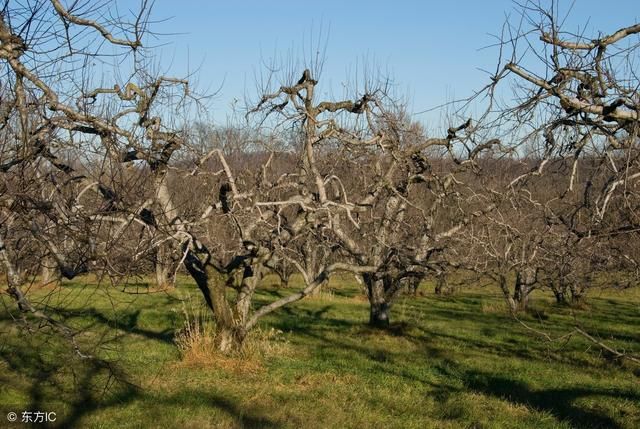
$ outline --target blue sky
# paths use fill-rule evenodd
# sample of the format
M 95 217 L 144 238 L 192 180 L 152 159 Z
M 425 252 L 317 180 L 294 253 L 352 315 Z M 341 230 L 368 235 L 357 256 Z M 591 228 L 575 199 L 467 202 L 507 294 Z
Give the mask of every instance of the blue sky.
M 340 89 L 362 64 L 373 65 L 392 77 L 398 93 L 408 95 L 411 111 L 420 112 L 456 98 L 465 97 L 485 83 L 488 76 L 479 69 L 495 69 L 496 49 L 481 49 L 495 41 L 490 35 L 498 33 L 507 15 L 515 16 L 515 5 L 511 0 L 467 1 L 248 1 L 156 0 L 153 15 L 156 20 L 164 20 L 153 25 L 153 30 L 161 34 L 155 42 L 162 44 L 160 60 L 163 69 L 175 75 L 197 70 L 197 79 L 201 88 L 221 91 L 211 105 L 215 122 L 224 122 L 234 98 L 243 101 L 243 94 L 255 94 L 255 75 L 265 71 L 264 63 L 273 58 L 302 58 L 304 50 L 309 51 L 310 39 L 318 39 L 320 35 L 327 42 L 325 65 L 321 78 L 326 96 L 341 95 Z M 636 0 L 578 0 L 574 1 L 560 1 L 560 10 L 573 9 L 566 28 L 577 31 L 586 27 L 588 33 L 600 30 L 607 33 L 636 22 L 640 17 L 640 3 Z M 429 115 L 417 115 L 417 119 L 430 120 Z

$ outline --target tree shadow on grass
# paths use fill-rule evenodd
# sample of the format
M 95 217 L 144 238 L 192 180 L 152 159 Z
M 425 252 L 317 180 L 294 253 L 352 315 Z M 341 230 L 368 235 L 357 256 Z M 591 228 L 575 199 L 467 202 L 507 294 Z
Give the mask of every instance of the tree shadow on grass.
M 187 389 L 172 395 L 163 396 L 149 395 L 139 389 L 132 387 L 121 391 L 105 400 L 95 398 L 95 391 L 78 391 L 82 398 L 74 404 L 72 412 L 63 420 L 56 422 L 55 428 L 79 428 L 84 427 L 82 423 L 83 418 L 91 415 L 94 411 L 121 407 L 135 400 L 143 400 L 153 402 L 154 406 L 172 407 L 186 410 L 203 407 L 207 409 L 216 409 L 232 418 L 237 426 L 245 428 L 277 428 L 281 425 L 265 416 L 257 414 L 250 409 L 244 408 L 232 400 L 221 395 L 207 391 Z M 159 426 L 164 424 L 170 427 L 170 422 L 155 421 Z
M 281 424 L 266 416 L 258 414 L 249 408 L 242 407 L 234 401 L 219 394 L 208 391 L 190 389 L 186 389 L 172 395 L 163 397 L 153 397 L 154 403 L 158 403 L 173 407 L 178 406 L 184 409 L 189 409 L 195 407 L 199 407 L 216 408 L 231 417 L 239 427 L 246 428 L 263 428 L 268 429 L 281 427 Z
M 69 347 L 65 348 L 61 338 L 50 337 L 44 343 L 31 338 L 25 338 L 19 343 L 11 344 L 11 348 L 0 349 L 0 359 L 9 371 L 1 376 L 2 381 L 28 398 L 28 402 L 20 404 L 2 404 L 23 408 L 19 411 L 33 412 L 38 411 L 55 412 L 58 419 L 54 422 L 37 423 L 37 427 L 68 428 L 76 427 L 81 418 L 97 408 L 113 406 L 125 403 L 136 397 L 137 389 L 118 368 L 115 364 L 99 359 L 81 359 L 71 351 Z M 63 402 L 69 406 L 68 413 L 54 407 Z M 48 350 L 43 350 L 44 347 L 52 347 Z
M 88 308 L 80 310 L 57 310 L 57 314 L 61 315 L 65 322 L 71 319 L 77 318 L 90 320 L 93 326 L 100 325 L 124 331 L 130 334 L 136 334 L 152 340 L 159 341 L 172 345 L 174 344 L 174 328 L 168 328 L 158 332 L 149 329 L 145 329 L 138 327 L 138 321 L 141 311 L 140 309 L 129 313 L 120 313 L 116 316 L 112 317 L 106 315 L 94 308 Z M 85 326 L 84 330 L 88 329 Z
M 563 388 L 539 390 L 533 390 L 525 383 L 494 374 L 486 373 L 475 370 L 466 370 L 463 375 L 465 384 L 467 388 L 483 394 L 493 396 L 517 405 L 524 405 L 540 411 L 547 411 L 561 421 L 569 423 L 573 428 L 609 428 L 613 429 L 622 428 L 618 422 L 612 418 L 596 411 L 583 408 L 573 404 L 578 398 L 593 396 L 604 396 L 633 401 L 640 401 L 640 395 L 632 392 L 582 388 Z
M 351 333 L 356 329 L 363 325 L 346 319 L 327 316 L 335 307 L 332 303 L 318 308 L 302 308 L 284 307 L 280 309 L 277 318 L 270 319 L 265 324 L 272 328 L 302 336 L 313 336 L 324 341 L 324 336 L 329 332 L 335 332 L 338 330 Z
M 609 390 L 596 387 L 566 386 L 541 390 L 533 389 L 525 383 L 499 374 L 486 373 L 461 365 L 451 358 L 448 352 L 435 343 L 447 343 L 453 341 L 468 344 L 475 350 L 491 350 L 501 356 L 515 356 L 525 360 L 546 360 L 534 350 L 520 350 L 522 339 L 514 339 L 514 343 L 493 344 L 489 341 L 470 338 L 466 336 L 427 330 L 417 326 L 418 336 L 412 327 L 402 323 L 392 325 L 384 334 L 399 335 L 409 340 L 424 350 L 424 356 L 430 359 L 432 369 L 423 372 L 406 369 L 400 363 L 404 362 L 403 351 L 383 349 L 368 343 L 367 338 L 377 333 L 361 323 L 323 317 L 321 321 L 313 311 L 305 311 L 303 316 L 299 311 L 291 312 L 285 311 L 287 317 L 280 318 L 275 324 L 283 329 L 289 329 L 299 335 L 314 340 L 317 349 L 328 355 L 350 352 L 355 354 L 352 364 L 359 365 L 355 356 L 359 356 L 363 366 L 366 360 L 378 362 L 369 368 L 424 385 L 429 387 L 429 395 L 435 395 L 443 404 L 450 395 L 457 395 L 464 391 L 474 391 L 486 396 L 492 396 L 517 405 L 525 405 L 539 412 L 545 412 L 574 428 L 621 428 L 621 421 L 601 411 L 577 403 L 580 399 L 601 397 L 619 400 L 640 401 L 640 394 L 623 389 Z M 344 338 L 331 335 L 338 327 L 349 330 L 350 335 Z M 359 341 L 350 340 L 355 335 Z M 437 337 L 444 340 L 434 342 Z M 321 308 L 320 316 L 325 315 Z M 487 326 L 494 327 L 493 322 Z
M 181 390 L 173 395 L 158 394 L 146 392 L 131 382 L 125 368 L 121 368 L 112 362 L 96 359 L 80 359 L 69 350 L 60 349 L 56 352 L 44 355 L 39 347 L 31 341 L 27 340 L 19 344 L 12 344 L 11 348 L 6 347 L 0 348 L 0 361 L 8 370 L 0 374 L 0 382 L 9 385 L 18 390 L 28 398 L 24 404 L 0 404 L 6 406 L 23 408 L 20 411 L 44 411 L 57 413 L 57 421 L 38 423 L 36 427 L 51 428 L 79 428 L 86 427 L 86 419 L 94 413 L 110 409 L 115 410 L 122 408 L 125 413 L 127 405 L 137 401 L 148 401 L 154 405 L 161 404 L 167 407 L 178 407 L 185 410 L 194 407 L 214 408 L 231 417 L 239 427 L 260 428 L 273 428 L 280 427 L 278 423 L 249 409 L 244 408 L 234 400 L 209 391 Z M 54 409 L 61 403 L 66 404 L 66 410 Z M 164 422 L 157 421 L 159 428 Z M 4 411 L 19 411 L 13 409 Z

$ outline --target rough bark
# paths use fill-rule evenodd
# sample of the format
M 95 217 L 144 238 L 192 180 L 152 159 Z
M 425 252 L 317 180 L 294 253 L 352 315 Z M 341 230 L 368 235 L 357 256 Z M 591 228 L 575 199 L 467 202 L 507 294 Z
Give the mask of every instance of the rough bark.
M 185 260 L 185 266 L 195 281 L 201 291 L 206 302 L 213 314 L 216 325 L 216 336 L 214 340 L 214 344 L 217 350 L 223 353 L 227 353 L 240 348 L 245 337 L 246 333 L 242 323 L 237 323 L 239 322 L 235 314 L 226 297 L 226 292 L 227 282 L 225 276 L 210 264 L 202 261 L 191 251 L 188 251 Z
M 173 249 L 167 244 L 162 244 L 157 249 L 154 262 L 156 286 L 161 289 L 175 287 L 175 278 L 174 274 L 178 267 L 178 262 L 174 256 Z
M 370 307 L 370 317 L 369 324 L 374 327 L 381 328 L 385 328 L 389 326 L 390 322 L 389 312 L 390 310 L 391 304 L 387 302 L 383 301 L 372 301 Z
M 517 303 L 514 299 L 510 292 L 508 285 L 507 278 L 505 275 L 500 275 L 498 279 L 499 285 L 504 297 L 509 309 L 510 313 L 516 313 L 518 309 Z
M 367 289 L 367 293 L 370 305 L 370 314 L 369 325 L 373 327 L 382 328 L 388 327 L 390 323 L 390 314 L 391 303 L 385 290 L 388 282 L 383 279 L 378 279 L 371 275 L 368 274 L 363 276 Z
M 263 267 L 259 264 L 254 264 L 245 267 L 243 274 L 242 281 L 236 304 L 236 312 L 238 321 L 242 328 L 242 329 L 246 329 L 246 325 L 248 321 L 251 308 L 251 304 L 254 293 L 263 276 Z
M 537 273 L 535 269 L 531 268 L 525 268 L 516 272 L 516 277 L 514 289 L 513 299 L 516 305 L 516 309 L 520 311 L 526 311 L 530 301 L 530 295 L 537 281 Z

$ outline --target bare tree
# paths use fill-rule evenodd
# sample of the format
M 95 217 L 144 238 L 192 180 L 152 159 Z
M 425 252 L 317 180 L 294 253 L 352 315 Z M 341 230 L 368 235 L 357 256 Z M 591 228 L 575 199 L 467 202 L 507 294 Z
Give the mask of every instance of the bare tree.
M 531 199 L 531 194 L 505 191 L 499 183 L 494 189 L 485 183 L 490 198 L 494 203 L 493 210 L 483 216 L 476 217 L 471 224 L 460 236 L 457 245 L 461 259 L 461 265 L 481 276 L 487 276 L 498 285 L 512 313 L 527 309 L 531 293 L 539 283 L 539 272 L 544 267 L 542 247 L 546 244 L 550 230 L 544 221 L 544 214 L 540 209 L 540 203 Z M 492 171 L 488 169 L 484 171 L 489 177 Z
M 530 171 L 515 178 L 510 185 L 524 187 L 531 178 L 546 173 L 548 167 L 553 166 L 556 178 L 560 169 L 567 168 L 554 196 L 561 202 L 553 201 L 554 206 L 547 205 L 549 221 L 560 223 L 579 236 L 584 237 L 614 232 L 621 233 L 636 225 L 636 215 L 630 212 L 622 213 L 616 209 L 631 208 L 636 196 L 635 187 L 640 175 L 638 168 L 638 77 L 632 65 L 638 58 L 640 25 L 636 24 L 596 38 L 566 33 L 560 27 L 556 8 L 546 9 L 534 2 L 527 2 L 523 8 L 524 21 L 531 27 L 509 28 L 509 37 L 501 41 L 504 48 L 512 48 L 512 54 L 494 77 L 490 92 L 503 81 L 510 80 L 516 85 L 518 104 L 504 111 L 493 125 L 504 129 L 510 125 L 520 130 L 518 143 L 525 144 L 534 151 L 538 161 Z M 527 54 L 523 57 L 520 53 L 522 45 L 527 45 Z M 539 72 L 528 71 L 534 66 Z
M 462 209 L 457 201 L 460 182 L 455 178 L 474 164 L 475 158 L 484 150 L 498 144 L 497 140 L 476 142 L 471 119 L 449 129 L 444 138 L 427 138 L 420 126 L 411 122 L 400 104 L 390 96 L 388 87 L 384 80 L 365 79 L 363 92 L 353 99 L 336 102 L 316 100 L 315 92 L 318 83 L 307 69 L 296 84 L 265 92 L 254 111 L 264 112 L 263 123 L 270 119 L 280 126 L 299 125 L 301 134 L 300 149 L 301 157 L 298 186 L 313 199 L 301 211 L 311 213 L 313 222 L 321 226 L 322 235 L 318 239 L 325 242 L 333 249 L 331 258 L 348 263 L 354 272 L 361 272 L 370 305 L 370 323 L 374 326 L 388 326 L 390 306 L 401 289 L 410 282 L 420 280 L 429 272 L 440 272 L 447 240 L 475 215 Z
M 538 281 L 548 283 L 559 301 L 564 301 L 568 290 L 578 302 L 598 275 L 615 269 L 614 261 L 621 251 L 620 243 L 632 240 L 637 234 L 638 181 L 640 177 L 639 138 L 640 100 L 638 96 L 639 79 L 634 66 L 638 61 L 640 24 L 633 24 L 608 34 L 585 35 L 571 33 L 562 28 L 563 16 L 559 16 L 557 1 L 549 5 L 534 1 L 520 3 L 521 20 L 506 23 L 497 44 L 501 56 L 490 84 L 480 93 L 491 107 L 483 125 L 508 136 L 510 140 L 503 153 L 520 163 L 524 171 L 513 175 L 506 186 L 496 190 L 502 203 L 514 202 L 513 210 L 501 211 L 503 218 L 490 220 L 498 229 L 509 232 L 499 251 L 529 248 L 522 254 L 538 260 L 531 268 L 539 272 Z M 537 227 L 538 237 L 527 237 L 522 227 L 523 213 L 529 213 Z M 495 245 L 496 236 L 490 233 L 482 239 L 485 249 Z M 633 272 L 629 249 L 624 249 L 626 268 L 626 275 Z M 518 201 L 526 201 L 532 209 L 517 213 Z M 502 91 L 509 91 L 511 102 L 503 103 Z M 505 271 L 517 270 L 514 264 Z M 523 283 L 522 273 L 517 278 Z
M 104 12 L 111 6 L 108 2 L 92 5 L 86 2 L 67 5 L 55 0 L 31 3 L 6 1 L 0 19 L 0 61 L 2 65 L 2 115 L 0 125 L 0 210 L 4 219 L 0 250 L 0 259 L 7 277 L 8 292 L 16 301 L 24 316 L 32 316 L 51 325 L 75 343 L 75 332 L 30 301 L 24 286 L 37 273 L 20 270 L 25 258 L 42 257 L 32 266 L 41 267 L 49 276 L 54 269 L 63 277 L 70 279 L 91 269 L 102 269 L 121 275 L 127 274 L 111 263 L 124 238 L 134 234 L 139 225 L 145 225 L 144 209 L 147 203 L 140 201 L 139 172 L 125 170 L 121 162 L 131 150 L 139 150 L 148 145 L 159 164 L 168 154 L 177 134 L 162 129 L 162 119 L 152 113 L 166 110 L 173 86 L 179 86 L 185 96 L 186 82 L 163 77 L 151 78 L 144 67 L 146 62 L 142 39 L 146 33 L 149 5 L 143 1 L 139 11 L 127 17 Z M 107 58 L 116 60 L 123 70 L 128 63 L 132 74 L 128 81 L 112 83 L 107 89 L 94 86 L 103 69 L 108 69 Z M 120 260 L 135 261 L 135 254 Z

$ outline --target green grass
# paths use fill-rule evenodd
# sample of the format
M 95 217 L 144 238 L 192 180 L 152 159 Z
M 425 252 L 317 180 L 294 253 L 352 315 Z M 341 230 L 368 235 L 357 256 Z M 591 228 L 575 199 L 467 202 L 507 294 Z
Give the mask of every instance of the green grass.
M 640 372 L 637 367 L 610 360 L 585 339 L 575 336 L 548 344 L 507 316 L 496 288 L 469 288 L 449 297 L 436 297 L 429 286 L 423 289 L 425 297 L 402 297 L 392 309 L 393 327 L 384 333 L 367 328 L 368 307 L 353 281 L 347 278 L 331 283 L 330 292 L 283 309 L 266 318 L 250 343 L 260 351 L 240 360 L 218 356 L 183 362 L 174 341 L 175 332 L 184 326 L 184 309 L 201 301 L 195 286 L 184 279 L 177 291 L 134 295 L 112 287 L 67 282 L 59 289 L 31 292 L 52 307 L 59 309 L 67 322 L 84 331 L 79 340 L 83 345 L 100 344 L 94 353 L 109 359 L 110 367 L 74 357 L 66 343 L 42 332 L 28 333 L 10 319 L 14 304 L 4 295 L 0 316 L 0 427 L 22 427 L 3 420 L 7 411 L 38 410 L 56 411 L 58 418 L 54 427 L 123 428 L 293 427 L 502 428 L 640 428 Z M 630 290 L 621 292 L 607 291 L 590 295 L 587 307 L 579 310 L 554 306 L 550 295 L 534 295 L 534 312 L 522 318 L 530 326 L 560 337 L 576 323 L 620 350 L 640 352 L 640 292 Z M 287 292 L 268 284 L 257 300 L 263 303 Z

